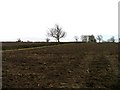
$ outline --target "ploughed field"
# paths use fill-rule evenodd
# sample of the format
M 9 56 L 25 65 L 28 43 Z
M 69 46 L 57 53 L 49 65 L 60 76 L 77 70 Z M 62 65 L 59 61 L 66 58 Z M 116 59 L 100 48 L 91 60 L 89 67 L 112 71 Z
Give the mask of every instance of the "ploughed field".
M 42 42 L 2 42 L 2 50 L 11 50 L 15 49 L 28 48 L 39 47 L 46 46 L 57 45 L 57 43 L 55 42 L 48 42 L 50 43 Z M 62 42 L 61 44 L 63 44 Z
M 118 44 L 116 43 L 71 43 L 67 44 L 62 44 L 53 46 L 49 46 L 41 48 L 24 49 L 18 50 L 3 51 L 2 56 L 3 54 L 2 63 L 3 67 L 2 68 L 2 73 L 3 77 L 2 80 L 3 88 L 39 88 L 43 87 L 48 88 L 52 87 L 57 88 L 113 88 L 118 86 Z

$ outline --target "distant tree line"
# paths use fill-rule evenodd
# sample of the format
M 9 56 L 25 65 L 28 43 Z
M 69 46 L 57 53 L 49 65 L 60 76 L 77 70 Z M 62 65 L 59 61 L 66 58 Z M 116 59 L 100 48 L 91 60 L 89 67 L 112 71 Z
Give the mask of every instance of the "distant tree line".
M 56 39 L 59 44 L 60 40 L 60 39 L 65 37 L 66 36 L 66 32 L 62 30 L 62 26 L 61 28 L 58 24 L 55 24 L 55 27 L 49 29 L 49 31 L 47 33 L 46 43 L 47 42 L 51 41 L 50 40 L 49 36 L 50 37 L 52 37 Z M 94 35 L 82 35 L 80 36 L 81 42 L 97 42 L 98 40 L 99 43 L 104 42 L 115 42 L 115 39 L 113 35 L 110 39 L 109 39 L 106 41 L 103 40 L 103 36 L 101 35 L 97 35 L 96 39 Z M 74 36 L 75 41 L 78 42 L 79 42 L 79 37 L 78 36 Z M 17 41 L 18 42 L 23 42 L 19 37 Z M 119 41 L 120 43 L 120 39 L 119 37 Z M 31 42 L 29 41 L 28 41 L 26 42 Z
M 81 42 L 97 42 L 98 40 L 99 43 L 104 42 L 115 42 L 115 39 L 113 35 L 110 39 L 109 39 L 106 41 L 103 40 L 103 36 L 101 35 L 97 35 L 96 39 L 94 35 L 81 35 Z M 74 36 L 75 41 L 78 42 L 78 38 L 79 40 L 78 36 Z

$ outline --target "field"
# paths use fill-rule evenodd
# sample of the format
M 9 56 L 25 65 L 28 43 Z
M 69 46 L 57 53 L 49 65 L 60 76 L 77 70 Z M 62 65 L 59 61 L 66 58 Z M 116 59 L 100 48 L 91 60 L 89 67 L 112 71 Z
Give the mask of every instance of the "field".
M 37 47 L 46 46 L 57 45 L 57 43 L 53 42 L 48 43 L 44 42 L 2 42 L 2 50 L 10 50 L 17 49 L 26 48 Z M 62 43 L 61 42 L 61 44 L 62 44 Z
M 3 88 L 44 88 L 52 88 L 50 87 L 57 88 L 114 88 L 119 86 L 118 83 L 118 73 L 119 75 L 118 68 L 118 43 L 64 43 L 66 44 L 53 45 L 49 45 L 45 47 L 25 49 L 15 50 L 10 50 L 4 49 L 2 54 L 3 56 L 2 63 L 3 67 L 2 70 L 3 77 L 2 81 L 3 85 Z M 5 44 L 3 44 L 4 48 Z M 7 44 L 9 47 L 8 43 Z

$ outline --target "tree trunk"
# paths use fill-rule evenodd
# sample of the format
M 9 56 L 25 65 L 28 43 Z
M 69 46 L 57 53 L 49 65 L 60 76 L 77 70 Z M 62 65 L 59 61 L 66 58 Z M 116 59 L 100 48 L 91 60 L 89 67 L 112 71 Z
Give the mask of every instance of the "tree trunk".
M 60 42 L 59 38 L 58 40 L 57 38 L 58 44 Z

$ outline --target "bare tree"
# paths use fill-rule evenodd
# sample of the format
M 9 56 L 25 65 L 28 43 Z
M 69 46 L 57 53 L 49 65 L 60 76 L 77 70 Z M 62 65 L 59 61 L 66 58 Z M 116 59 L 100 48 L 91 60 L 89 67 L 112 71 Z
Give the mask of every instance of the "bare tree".
M 113 35 L 111 38 L 106 41 L 110 42 L 115 42 L 115 39 Z
M 77 43 L 79 38 L 77 37 L 79 36 L 74 36 L 74 38 L 76 41 Z
M 87 42 L 87 36 L 85 35 L 81 35 L 81 38 L 82 42 Z
M 59 27 L 60 26 L 56 24 L 55 27 L 50 29 L 48 33 L 48 36 L 55 38 L 59 44 L 61 38 L 65 37 L 66 33 L 67 32 L 62 31 L 62 29 L 63 28 Z
M 22 42 L 20 38 L 19 39 L 18 37 L 17 42 Z
M 100 44 L 100 40 L 101 42 L 103 40 L 103 36 L 102 35 L 98 35 L 96 38 L 99 42 Z
M 46 42 L 49 42 L 51 40 L 48 38 L 46 38 Z

